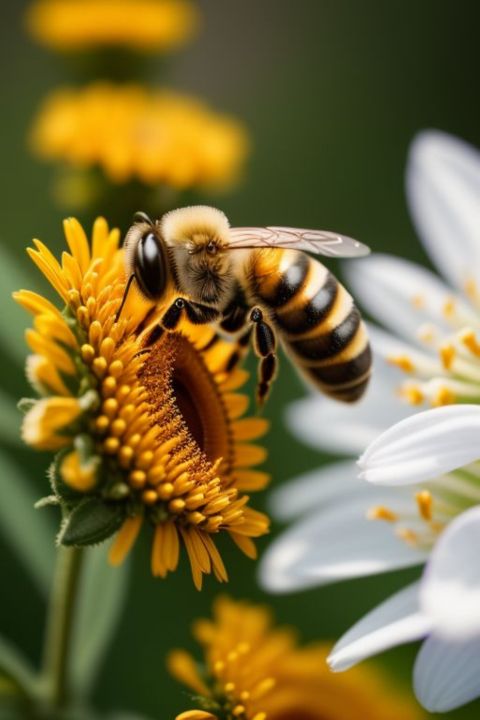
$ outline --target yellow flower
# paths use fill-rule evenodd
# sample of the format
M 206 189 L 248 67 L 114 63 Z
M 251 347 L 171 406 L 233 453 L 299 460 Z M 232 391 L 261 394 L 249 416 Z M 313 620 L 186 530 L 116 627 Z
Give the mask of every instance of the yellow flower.
M 129 48 L 133 50 L 146 52 L 171 50 L 189 41 L 197 29 L 198 21 L 197 7 L 189 0 L 35 0 L 28 9 L 26 19 L 28 30 L 37 41 L 55 50 L 64 51 L 71 51 L 100 46 L 112 46 Z
M 117 85 L 106 83 L 95 83 L 81 90 L 67 89 L 56 91 L 47 99 L 34 124 L 32 140 L 34 150 L 44 159 L 62 161 L 75 168 L 86 169 L 99 166 L 111 182 L 123 183 L 136 178 L 146 185 L 164 183 L 177 189 L 182 189 L 198 185 L 222 187 L 231 185 L 238 177 L 247 154 L 248 144 L 244 128 L 235 120 L 215 113 L 204 104 L 194 98 L 167 91 L 148 91 L 137 85 Z
M 27 331 L 27 341 L 33 354 L 28 362 L 28 376 L 42 396 L 27 412 L 22 429 L 25 441 L 37 449 L 60 450 L 51 473 L 53 488 L 68 517 L 60 536 L 64 544 L 92 544 L 117 532 L 110 554 L 112 564 L 120 563 L 132 546 L 143 524 L 152 533 L 152 574 L 162 577 L 177 567 L 181 544 L 187 549 L 195 585 L 200 589 L 203 574 L 213 572 L 221 582 L 228 578 L 214 539 L 225 530 L 244 553 L 255 558 L 254 538 L 268 532 L 268 518 L 250 508 L 246 491 L 261 489 L 269 479 L 266 474 L 251 468 L 265 459 L 265 450 L 251 443 L 268 429 L 265 419 L 243 417 L 248 405 L 247 397 L 237 392 L 249 376 L 242 368 L 228 369 L 235 345 L 220 339 L 211 327 L 183 325 L 180 332 L 159 335 L 157 320 L 161 310 L 134 295 L 130 296 L 118 322 L 114 321 L 125 287 L 123 251 L 118 248 L 119 235 L 100 218 L 94 223 L 92 248 L 80 224 L 74 219 L 65 220 L 65 232 L 70 252 L 63 252 L 61 265 L 44 244 L 36 240 L 30 256 L 63 300 L 61 310 L 42 296 L 24 289 L 15 294 L 16 300 L 34 316 L 34 327 Z
M 177 715 L 177 720 L 364 720 L 417 720 L 422 716 L 411 701 L 393 694 L 378 674 L 370 668 L 357 669 L 341 675 L 332 674 L 325 663 L 329 648 L 322 643 L 299 648 L 292 629 L 274 627 L 269 609 L 221 597 L 215 602 L 213 620 L 199 620 L 194 627 L 194 635 L 204 650 L 204 665 L 199 665 L 186 651 L 173 651 L 168 658 L 169 671 L 194 692 L 197 708 Z

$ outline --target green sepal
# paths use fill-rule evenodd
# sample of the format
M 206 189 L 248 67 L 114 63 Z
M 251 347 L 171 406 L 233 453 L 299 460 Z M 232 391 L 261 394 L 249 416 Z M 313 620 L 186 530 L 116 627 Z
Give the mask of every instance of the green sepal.
M 34 507 L 36 510 L 46 508 L 44 507 L 58 506 L 60 503 L 59 498 L 55 495 L 49 495 L 41 498 L 35 502 Z
M 108 504 L 99 498 L 91 497 L 83 500 L 73 509 L 67 518 L 60 532 L 58 543 L 69 546 L 85 546 L 98 544 L 113 535 L 123 523 L 127 514 L 125 504 L 114 503 Z

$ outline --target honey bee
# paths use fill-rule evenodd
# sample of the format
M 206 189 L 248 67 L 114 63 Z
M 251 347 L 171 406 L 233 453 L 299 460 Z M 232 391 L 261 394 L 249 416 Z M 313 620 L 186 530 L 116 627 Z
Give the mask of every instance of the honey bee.
M 352 402 L 361 397 L 367 386 L 371 370 L 371 352 L 365 326 L 351 296 L 328 269 L 308 253 L 333 257 L 360 257 L 370 252 L 366 246 L 350 238 L 332 232 L 282 227 L 231 227 L 224 213 L 212 207 L 194 206 L 169 211 L 160 220 L 152 221 L 143 213 L 137 213 L 125 240 L 126 269 L 128 278 L 119 316 L 131 285 L 135 281 L 143 297 L 160 305 L 168 297 L 175 297 L 163 313 L 157 333 L 174 330 L 183 317 L 196 324 L 213 323 L 221 334 L 229 334 L 238 345 L 230 365 L 235 364 L 248 349 L 252 333 L 254 350 L 259 358 L 257 400 L 261 405 L 266 399 L 277 370 L 277 335 L 296 369 L 317 389 L 339 401 Z

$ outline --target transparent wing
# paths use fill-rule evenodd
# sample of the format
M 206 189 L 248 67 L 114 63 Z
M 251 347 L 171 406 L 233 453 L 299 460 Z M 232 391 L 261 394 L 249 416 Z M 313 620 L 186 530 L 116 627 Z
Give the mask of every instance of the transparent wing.
M 230 229 L 230 237 L 229 248 L 263 248 L 272 247 L 296 249 L 315 254 L 333 257 L 359 257 L 367 255 L 371 252 L 367 246 L 349 237 L 327 231 L 272 226 L 263 228 L 257 227 L 239 227 Z

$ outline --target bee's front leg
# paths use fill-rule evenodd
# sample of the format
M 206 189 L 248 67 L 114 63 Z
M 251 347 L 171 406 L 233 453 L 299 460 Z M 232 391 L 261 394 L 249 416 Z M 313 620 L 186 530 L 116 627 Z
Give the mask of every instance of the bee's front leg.
M 258 374 L 258 381 L 256 394 L 258 404 L 263 405 L 267 398 L 270 390 L 271 384 L 275 376 L 277 368 L 276 343 L 276 338 L 274 330 L 271 326 L 265 319 L 263 311 L 259 307 L 254 307 L 250 314 L 250 319 L 254 326 L 254 348 L 257 355 L 260 359 Z
M 210 306 L 190 301 L 180 297 L 175 300 L 164 314 L 161 320 L 161 326 L 168 331 L 173 331 L 178 325 L 184 314 L 186 314 L 188 320 L 194 324 L 206 324 L 218 320 L 221 314 L 217 308 Z

